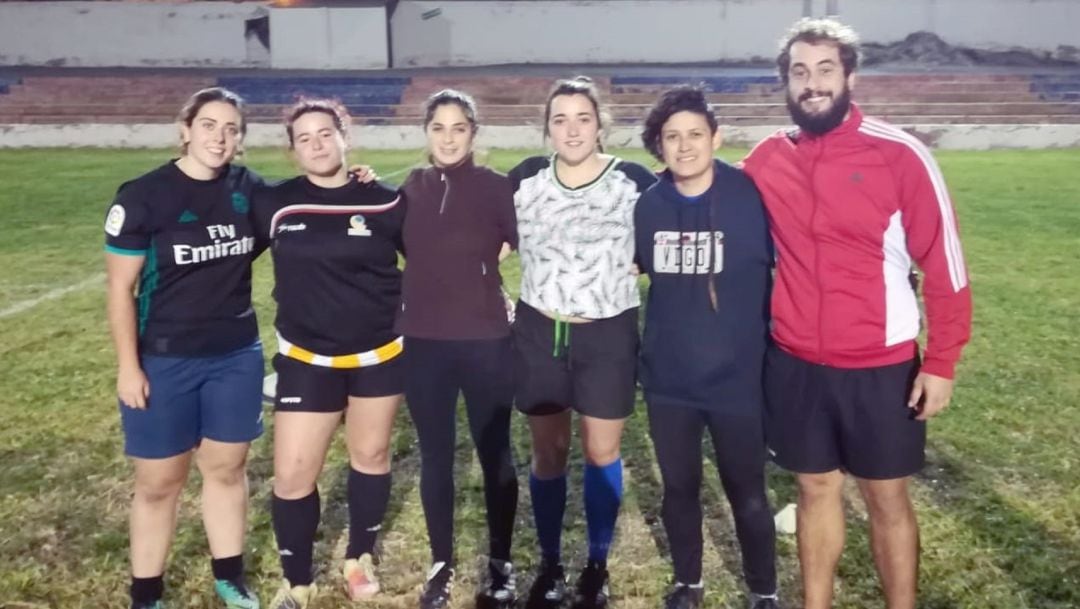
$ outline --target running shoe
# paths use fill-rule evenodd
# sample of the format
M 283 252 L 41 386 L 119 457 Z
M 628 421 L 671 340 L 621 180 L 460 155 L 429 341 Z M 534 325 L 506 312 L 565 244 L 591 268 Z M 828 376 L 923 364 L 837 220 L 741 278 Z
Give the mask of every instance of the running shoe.
M 485 587 L 476 595 L 476 603 L 477 609 L 511 609 L 516 601 L 516 579 L 514 570 L 511 562 L 494 559 L 490 559 L 488 563 L 488 579 Z
M 445 609 L 449 604 L 453 582 L 454 570 L 448 563 L 440 561 L 434 564 L 429 572 L 420 596 L 419 609 Z
M 370 553 L 365 553 L 356 559 L 346 559 L 343 568 L 343 577 L 348 598 L 353 601 L 359 601 L 369 599 L 379 592 L 380 584 L 375 572 L 374 560 Z

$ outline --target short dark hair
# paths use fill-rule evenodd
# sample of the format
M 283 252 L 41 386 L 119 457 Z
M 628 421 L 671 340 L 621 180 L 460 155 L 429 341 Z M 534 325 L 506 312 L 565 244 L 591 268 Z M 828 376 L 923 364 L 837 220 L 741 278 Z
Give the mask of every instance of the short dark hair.
M 227 89 L 220 87 L 211 87 L 202 89 L 193 94 L 185 103 L 180 110 L 177 117 L 177 122 L 181 123 L 190 128 L 199 112 L 206 104 L 217 101 L 227 103 L 234 106 L 240 114 L 240 123 L 239 127 L 241 135 L 245 135 L 247 126 L 245 117 L 246 107 L 244 100 L 237 94 Z M 187 144 L 185 141 L 181 146 L 182 153 L 186 154 Z
M 433 94 L 426 99 L 423 105 L 424 117 L 423 126 L 425 130 L 433 120 L 436 110 L 440 107 L 446 105 L 456 105 L 461 109 L 474 134 L 478 127 L 477 117 L 478 115 L 476 103 L 473 97 L 466 93 L 455 89 L 444 89 Z
M 344 136 L 348 136 L 348 128 L 351 123 L 351 118 L 347 108 L 339 101 L 334 99 L 320 98 L 316 99 L 302 98 L 286 110 L 284 120 L 290 148 L 294 145 L 293 123 L 302 116 L 309 113 L 318 112 L 326 114 L 332 118 L 335 128 Z
M 789 74 L 791 59 L 791 46 L 797 42 L 804 42 L 812 45 L 831 44 L 837 47 L 846 78 L 858 68 L 860 60 L 859 37 L 851 27 L 831 18 L 803 18 L 796 22 L 781 41 L 779 55 L 776 62 L 780 77 L 785 86 L 789 81 Z
M 565 79 L 557 81 L 550 91 L 545 104 L 543 131 L 545 137 L 550 136 L 548 125 L 551 115 L 552 103 L 556 97 L 562 96 L 579 95 L 585 96 L 591 103 L 600 128 L 604 129 L 606 121 L 605 117 L 601 112 L 601 106 L 599 89 L 591 78 L 584 76 L 577 76 L 571 79 Z
M 704 90 L 698 87 L 684 85 L 664 92 L 650 110 L 645 120 L 642 138 L 645 149 L 658 160 L 663 161 L 660 139 L 663 127 L 673 114 L 684 111 L 703 115 L 713 135 L 718 129 L 718 122 L 707 101 Z

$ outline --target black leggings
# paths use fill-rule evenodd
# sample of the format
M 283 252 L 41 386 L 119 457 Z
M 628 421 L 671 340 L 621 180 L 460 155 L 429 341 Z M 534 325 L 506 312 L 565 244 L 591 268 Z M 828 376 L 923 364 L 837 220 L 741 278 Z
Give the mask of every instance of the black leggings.
M 518 485 L 513 463 L 510 439 L 510 425 L 514 388 L 512 374 L 512 350 L 510 338 L 486 340 L 435 340 L 406 337 L 404 354 L 406 365 L 406 401 L 417 431 L 421 452 L 421 495 L 434 562 L 453 563 L 453 520 L 456 501 L 453 476 L 456 436 L 456 407 L 459 390 L 464 394 L 471 436 L 476 447 L 484 479 L 484 489 L 491 558 L 510 561 L 511 540 L 518 499 Z
M 751 591 L 760 594 L 776 593 L 775 546 L 774 523 L 766 495 L 764 470 L 766 450 L 760 410 L 756 415 L 735 414 L 668 405 L 658 406 L 650 403 L 648 409 L 650 430 L 663 480 L 662 520 L 670 543 L 676 581 L 692 585 L 701 581 L 703 544 L 701 495 L 702 477 L 702 432 L 708 427 L 716 453 L 716 463 L 724 490 L 732 510 L 742 555 L 744 577 Z

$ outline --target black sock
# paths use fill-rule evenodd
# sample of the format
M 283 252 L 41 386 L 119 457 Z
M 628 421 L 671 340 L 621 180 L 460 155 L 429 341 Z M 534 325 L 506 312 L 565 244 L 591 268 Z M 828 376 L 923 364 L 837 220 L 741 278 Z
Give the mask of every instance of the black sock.
M 130 589 L 130 593 L 133 603 L 151 604 L 161 599 L 163 595 L 163 575 L 153 577 L 143 578 L 132 577 Z
M 308 496 L 294 500 L 288 500 L 273 496 L 271 509 L 273 526 L 279 550 L 280 559 L 285 578 L 291 586 L 309 585 L 313 582 L 312 564 L 313 546 L 320 515 L 320 497 L 317 489 Z
M 243 554 L 233 556 L 219 559 L 212 558 L 211 563 L 212 571 L 215 579 L 220 580 L 227 580 L 236 583 L 241 583 L 243 580 Z
M 386 513 L 391 491 L 391 473 L 374 475 L 361 472 L 350 468 L 347 486 L 350 522 L 349 539 L 346 555 L 347 560 L 357 558 L 365 553 L 373 553 L 376 537 Z

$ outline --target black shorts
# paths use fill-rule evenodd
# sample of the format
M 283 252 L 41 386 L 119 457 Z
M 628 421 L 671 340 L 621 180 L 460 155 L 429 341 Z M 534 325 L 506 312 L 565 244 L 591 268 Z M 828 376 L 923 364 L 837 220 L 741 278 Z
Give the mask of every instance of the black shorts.
M 524 302 L 519 301 L 512 330 L 514 339 L 514 371 L 516 382 L 515 402 L 518 409 L 526 415 L 550 415 L 572 408 L 582 415 L 604 419 L 624 419 L 632 413 L 635 401 L 637 356 L 639 341 L 637 308 L 630 309 L 614 317 L 586 323 L 559 324 L 559 345 L 556 349 L 556 322 Z
M 906 405 L 919 367 L 918 359 L 888 366 L 859 369 L 842 369 L 814 364 L 793 356 L 774 346 L 767 352 L 765 368 L 766 412 L 766 438 L 775 462 L 785 469 L 799 473 L 821 473 L 841 469 L 864 479 L 894 479 L 911 475 L 923 468 L 926 436 L 926 422 L 915 420 L 916 413 Z
M 332 368 L 309 364 L 277 353 L 272 362 L 278 376 L 274 410 L 289 412 L 340 412 L 346 409 L 349 397 L 381 397 L 404 393 L 404 379 L 403 358 L 399 356 L 380 364 L 348 369 Z

